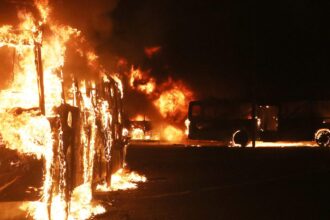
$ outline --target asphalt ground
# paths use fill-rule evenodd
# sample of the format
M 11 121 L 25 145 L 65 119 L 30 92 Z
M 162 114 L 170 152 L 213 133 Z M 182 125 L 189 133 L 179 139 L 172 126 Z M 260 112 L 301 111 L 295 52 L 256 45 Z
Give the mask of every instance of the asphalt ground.
M 191 145 L 183 144 L 170 144 L 154 142 L 155 143 L 141 143 L 129 146 L 127 150 L 127 164 L 128 168 L 146 176 L 149 181 L 139 184 L 139 189 L 97 194 L 95 199 L 99 200 L 108 205 L 109 209 L 107 213 L 96 218 L 100 220 L 108 219 L 113 220 L 163 220 L 172 219 L 176 220 L 195 219 L 279 219 L 330 219 L 330 148 L 306 147 L 276 147 L 244 148 L 222 147 L 213 143 L 212 146 L 196 144 Z M 25 183 L 40 181 L 41 172 L 35 172 L 41 165 L 40 161 L 21 165 L 17 168 L 20 172 L 24 166 L 24 175 L 4 191 L 0 192 L 0 219 L 24 219 L 25 214 L 18 209 L 23 200 L 35 200 L 35 193 L 26 194 L 26 189 L 21 187 Z
M 146 176 L 149 181 L 139 184 L 139 189 L 101 194 L 96 198 L 103 200 L 111 205 L 110 211 L 96 219 L 155 220 L 171 219 L 175 220 L 194 219 L 240 219 L 244 220 L 249 219 L 330 219 L 330 149 L 313 147 L 251 148 L 233 148 L 213 146 L 193 147 L 186 145 L 171 145 L 145 144 L 141 144 L 128 146 L 127 157 L 127 164 L 130 169 Z

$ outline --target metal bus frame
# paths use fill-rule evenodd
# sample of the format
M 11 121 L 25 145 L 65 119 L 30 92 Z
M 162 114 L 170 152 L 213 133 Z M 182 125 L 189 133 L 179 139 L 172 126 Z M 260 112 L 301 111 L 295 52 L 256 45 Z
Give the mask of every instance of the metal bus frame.
M 189 104 L 188 117 L 190 121 L 189 130 L 189 139 L 214 140 L 220 140 L 235 143 L 241 146 L 246 146 L 248 141 L 252 141 L 252 146 L 255 146 L 255 141 L 311 141 L 315 140 L 319 146 L 329 146 L 330 142 L 330 100 L 313 99 L 304 100 L 300 99 L 263 101 L 263 100 L 254 101 L 244 100 L 221 100 L 212 99 L 193 101 Z M 221 113 L 222 108 L 228 108 L 227 116 Z M 241 114 L 241 117 L 232 117 L 235 115 Z
M 76 105 L 68 104 L 65 100 L 63 88 L 62 97 L 63 103 L 55 109 L 56 115 L 51 117 L 47 117 L 50 123 L 53 135 L 54 142 L 53 147 L 54 154 L 53 175 L 53 180 L 58 182 L 59 175 L 65 175 L 65 181 L 64 188 L 66 201 L 70 202 L 70 197 L 74 188 L 82 184 L 84 180 L 82 175 L 83 159 L 81 153 L 84 147 L 80 141 L 81 129 L 85 129 L 88 135 L 91 128 L 85 124 L 88 112 L 81 107 L 82 98 L 78 88 L 75 89 Z M 96 142 L 93 169 L 93 180 L 92 185 L 94 191 L 97 183 L 106 181 L 110 187 L 111 181 L 111 175 L 120 169 L 124 167 L 125 155 L 127 143 L 127 139 L 122 135 L 123 125 L 123 110 L 122 95 L 118 83 L 109 75 L 107 81 L 102 80 L 93 87 L 91 86 L 87 87 L 87 96 L 95 96 L 91 99 L 101 99 L 109 103 L 109 107 L 108 111 L 111 112 L 112 119 L 110 125 L 109 134 L 105 134 L 98 125 L 100 122 L 98 117 L 96 117 L 96 124 L 91 126 L 97 127 L 97 137 L 98 141 Z M 44 76 L 42 60 L 42 42 L 35 40 L 34 45 L 34 52 L 38 86 L 39 106 L 29 109 L 23 109 L 18 106 L 15 111 L 18 115 L 24 112 L 33 111 L 40 115 L 45 115 L 45 95 Z M 1 146 L 2 157 L 6 158 L 7 153 L 9 158 L 18 158 L 12 150 L 8 150 L 5 146 Z M 1 191 L 4 192 L 17 180 L 8 177 L 8 181 L 0 186 Z M 58 159 L 66 162 L 66 170 L 61 172 Z M 6 175 L 15 177 L 15 172 L 12 176 L 9 170 L 14 170 L 10 166 L 6 168 Z M 106 149 L 106 141 L 111 141 L 111 149 Z M 49 189 L 55 191 L 60 190 L 54 188 L 56 184 Z M 42 26 L 38 31 L 42 32 Z M 61 140 L 64 144 L 58 144 Z M 79 83 L 74 82 L 75 86 Z M 48 204 L 51 204 L 51 198 Z

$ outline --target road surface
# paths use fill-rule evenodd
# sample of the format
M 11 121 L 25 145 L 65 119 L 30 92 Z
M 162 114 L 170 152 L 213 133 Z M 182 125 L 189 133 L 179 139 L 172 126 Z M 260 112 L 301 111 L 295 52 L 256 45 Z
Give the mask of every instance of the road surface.
M 129 146 L 127 156 L 127 162 L 130 169 L 147 176 L 149 182 L 139 184 L 139 188 L 135 190 L 115 192 L 104 194 L 97 197 L 112 204 L 110 212 L 97 219 L 150 220 L 221 219 L 227 220 L 236 219 L 280 219 L 330 219 L 330 149 L 305 147 L 269 148 L 245 148 L 247 149 L 219 147 L 185 147 L 177 145 L 141 145 Z
M 191 147 L 187 145 L 167 145 L 163 143 L 141 144 L 128 146 L 127 157 L 128 168 L 148 177 L 148 182 L 139 184 L 139 188 L 135 190 L 122 191 L 98 194 L 96 199 L 102 200 L 107 204 L 111 204 L 109 212 L 95 219 L 102 220 L 163 220 L 220 219 L 224 220 L 275 219 L 314 219 L 330 219 L 330 148 L 305 147 L 261 148 L 232 148 L 215 146 Z M 36 172 L 37 167 L 42 167 L 39 160 L 25 168 L 29 178 L 23 178 L 8 187 L 5 192 L 1 193 L 0 219 L 22 219 L 26 215 L 18 209 L 22 200 L 34 200 L 33 193 L 27 198 L 21 183 L 28 181 L 32 183 L 41 179 L 42 172 Z

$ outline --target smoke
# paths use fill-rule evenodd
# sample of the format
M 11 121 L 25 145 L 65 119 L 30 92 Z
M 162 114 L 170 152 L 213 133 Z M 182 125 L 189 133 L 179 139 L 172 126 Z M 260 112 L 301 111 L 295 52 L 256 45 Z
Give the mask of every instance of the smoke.
M 104 41 L 108 40 L 111 35 L 113 27 L 113 23 L 111 19 L 111 12 L 117 7 L 118 0 L 73 0 L 68 1 L 64 0 L 57 0 L 49 2 L 50 4 L 53 16 L 61 22 L 82 30 L 84 34 L 94 45 L 96 47 Z
M 16 27 L 19 22 L 17 14 L 18 11 L 25 11 L 32 12 L 37 21 L 42 17 L 35 6 L 34 2 L 37 2 L 42 5 L 46 5 L 50 8 L 49 17 L 52 23 L 67 25 L 77 29 L 81 31 L 81 35 L 85 40 L 86 45 L 70 44 L 66 55 L 67 57 L 65 69 L 68 72 L 79 72 L 84 76 L 89 75 L 84 73 L 88 72 L 88 67 L 86 63 L 87 58 L 77 56 L 75 46 L 82 47 L 86 47 L 83 49 L 95 51 L 98 54 L 97 48 L 109 39 L 111 35 L 113 27 L 111 17 L 111 13 L 116 7 L 118 0 L 97 0 L 93 1 L 87 0 L 72 0 L 68 1 L 64 0 L 54 0 L 50 1 L 46 0 L 0 0 L 0 22 L 1 26 L 5 24 Z M 0 88 L 3 88 L 4 84 L 10 79 L 13 68 L 13 53 L 1 47 L 0 56 L 1 60 L 5 61 L 0 72 L 2 79 L 0 83 Z M 104 60 L 109 58 L 107 55 Z
M 70 44 L 66 56 L 66 62 L 64 71 L 67 73 L 73 73 L 81 79 L 82 78 L 86 79 L 95 77 L 100 69 L 104 69 L 111 72 L 115 71 L 114 67 L 116 62 L 108 46 L 113 30 L 113 22 L 111 16 L 111 14 L 116 7 L 119 0 L 97 0 L 93 1 L 89 0 L 72 0 L 68 1 L 64 0 L 56 0 L 50 1 L 51 15 L 52 18 L 61 24 L 68 25 L 81 31 L 81 34 L 85 40 L 84 45 L 78 45 L 78 47 L 87 50 L 93 50 L 93 52 L 97 57 L 94 67 L 97 71 L 91 74 L 90 71 L 90 66 L 86 65 L 86 57 L 81 57 L 77 56 L 75 48 L 76 45 Z M 101 63 L 103 67 L 99 67 Z

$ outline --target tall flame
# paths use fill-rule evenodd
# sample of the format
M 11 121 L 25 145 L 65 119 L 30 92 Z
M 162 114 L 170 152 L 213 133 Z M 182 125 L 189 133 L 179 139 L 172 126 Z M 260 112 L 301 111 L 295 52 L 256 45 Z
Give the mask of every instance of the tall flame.
M 99 146 L 97 142 L 101 135 L 105 159 L 109 162 L 111 158 L 112 147 L 123 131 L 121 125 L 123 121 L 120 109 L 115 116 L 110 106 L 112 102 L 97 95 L 95 82 L 89 83 L 83 81 L 79 84 L 74 80 L 69 96 L 63 90 L 63 71 L 66 60 L 66 52 L 68 44 L 71 43 L 76 46 L 84 43 L 84 46 L 75 50 L 80 56 L 86 58 L 87 64 L 98 77 L 103 79 L 102 85 L 111 82 L 111 88 L 104 93 L 109 92 L 111 97 L 119 102 L 114 94 L 119 93 L 120 98 L 124 97 L 122 81 L 118 74 L 109 74 L 99 62 L 99 59 L 79 30 L 69 26 L 57 24 L 52 18 L 48 0 L 34 0 L 35 6 L 39 13 L 38 17 L 28 11 L 19 11 L 18 16 L 20 23 L 17 28 L 7 25 L 0 27 L 0 47 L 12 48 L 17 54 L 14 71 L 15 77 L 6 90 L 0 91 L 0 126 L 1 138 L 7 148 L 15 150 L 24 155 L 28 154 L 44 160 L 44 172 L 42 194 L 40 201 L 22 205 L 21 209 L 27 210 L 34 219 L 87 219 L 97 214 L 103 213 L 105 209 L 101 206 L 92 202 L 92 194 L 94 159 Z M 75 107 L 79 108 L 79 125 L 80 143 L 82 147 L 82 184 L 68 192 L 69 184 L 66 177 L 70 170 L 66 160 L 65 143 L 65 127 L 58 112 L 59 107 L 65 106 L 70 103 Z M 122 186 L 129 182 L 145 182 L 146 178 L 137 174 L 121 170 L 112 176 L 112 189 L 122 189 Z M 150 86 L 138 88 L 150 93 L 155 90 L 155 81 L 150 80 Z M 138 80 L 145 80 L 140 78 L 138 72 L 135 75 Z M 68 122 L 73 119 L 68 116 Z M 41 84 L 45 88 L 43 92 Z M 111 133 L 114 127 L 115 132 Z M 116 87 L 116 92 L 112 86 Z
M 29 154 L 45 160 L 42 199 L 39 201 L 20 208 L 30 211 L 34 219 L 81 219 L 89 219 L 92 215 L 104 212 L 104 208 L 98 205 L 91 205 L 92 195 L 91 191 L 96 127 L 95 118 L 96 111 L 92 103 L 92 97 L 87 97 L 86 88 L 82 87 L 81 91 L 83 102 L 81 108 L 87 119 L 90 130 L 86 132 L 85 127 L 81 127 L 81 141 L 84 146 L 84 184 L 74 189 L 68 205 L 65 189 L 68 187 L 65 178 L 67 170 L 63 146 L 63 130 L 61 126 L 53 133 L 48 118 L 54 118 L 58 117 L 54 109 L 64 103 L 63 80 L 63 67 L 65 63 L 66 46 L 73 37 L 80 42 L 85 42 L 80 31 L 69 26 L 59 25 L 49 17 L 51 11 L 46 0 L 35 0 L 35 5 L 39 12 L 40 22 L 37 22 L 32 13 L 24 11 L 18 11 L 18 17 L 20 24 L 17 28 L 7 25 L 0 27 L 0 47 L 12 48 L 18 53 L 15 69 L 15 77 L 6 90 L 0 91 L 0 127 L 2 139 L 6 147 L 17 151 L 22 154 Z M 36 48 L 40 48 L 42 60 L 43 76 L 43 81 L 45 89 L 45 116 L 38 111 L 39 102 L 38 76 L 36 68 Z M 97 61 L 97 56 L 89 49 L 85 54 L 91 66 L 101 68 Z M 59 179 L 55 181 L 52 176 L 58 171 Z M 108 121 L 110 116 L 105 112 L 106 106 L 100 114 L 106 115 Z M 47 34 L 43 34 L 43 28 L 47 28 Z M 53 184 L 58 184 L 55 191 Z M 118 85 L 122 82 L 116 79 Z M 56 158 L 58 163 L 53 162 Z M 103 68 L 100 72 L 104 72 Z

